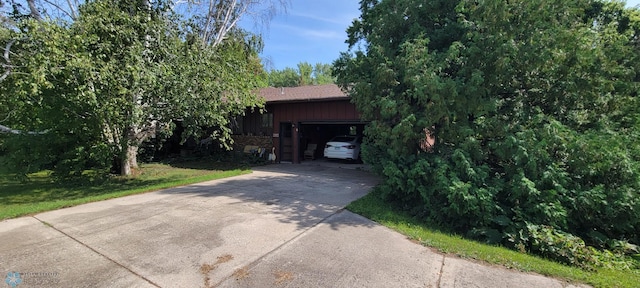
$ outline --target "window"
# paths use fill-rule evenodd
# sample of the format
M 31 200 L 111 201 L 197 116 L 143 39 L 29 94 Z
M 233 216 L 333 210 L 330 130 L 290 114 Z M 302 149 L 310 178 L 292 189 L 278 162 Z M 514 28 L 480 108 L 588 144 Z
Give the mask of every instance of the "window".
M 266 114 L 262 114 L 262 128 L 273 128 L 273 114 L 271 113 L 264 113 Z
M 266 114 L 262 114 L 261 123 L 261 134 L 264 135 L 271 135 L 273 132 L 273 113 L 264 113 Z

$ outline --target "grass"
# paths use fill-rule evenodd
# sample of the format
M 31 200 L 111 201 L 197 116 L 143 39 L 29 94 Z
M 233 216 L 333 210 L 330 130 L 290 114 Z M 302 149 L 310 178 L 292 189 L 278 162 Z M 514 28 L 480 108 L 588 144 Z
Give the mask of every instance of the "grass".
M 55 182 L 46 171 L 29 175 L 30 181 L 24 183 L 17 181 L 13 175 L 0 172 L 0 220 L 98 201 L 212 180 L 249 173 L 246 167 L 206 160 L 176 162 L 169 164 L 142 164 L 136 177 L 113 177 L 106 179 L 86 179 L 63 182 Z M 574 282 L 586 283 L 598 287 L 640 287 L 640 271 L 622 271 L 602 269 L 595 271 L 587 271 L 518 252 L 465 239 L 458 235 L 445 233 L 402 212 L 395 210 L 381 199 L 375 191 L 346 207 L 351 211 L 362 215 L 393 229 L 422 244 L 443 252 L 523 271 L 537 273 Z
M 502 247 L 493 246 L 465 239 L 460 236 L 443 232 L 401 211 L 395 210 L 378 195 L 375 189 L 371 193 L 347 206 L 348 210 L 357 213 L 403 234 L 409 238 L 426 246 L 432 247 L 442 252 L 456 255 L 463 258 L 474 259 L 523 271 L 536 273 L 573 282 L 584 283 L 598 287 L 640 287 L 640 270 L 624 271 L 602 269 L 595 271 L 588 271 L 518 252 Z
M 17 180 L 13 175 L 0 172 L 0 220 L 11 218 L 103 200 L 185 185 L 249 173 L 248 169 L 239 165 L 203 160 L 196 161 L 182 161 L 169 164 L 162 164 L 158 163 L 141 165 L 135 177 L 127 177 L 115 176 L 107 178 L 92 179 L 86 178 L 70 181 L 56 181 L 45 171 L 29 175 L 29 181 L 23 183 Z

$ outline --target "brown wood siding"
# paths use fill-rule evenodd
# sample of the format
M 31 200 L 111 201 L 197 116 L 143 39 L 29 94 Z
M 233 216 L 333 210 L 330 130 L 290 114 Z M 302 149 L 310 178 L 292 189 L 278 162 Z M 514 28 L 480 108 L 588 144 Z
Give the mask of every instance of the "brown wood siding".
M 327 122 L 336 121 L 360 121 L 360 115 L 353 104 L 348 100 L 335 100 L 331 101 L 319 101 L 303 102 L 281 103 L 269 103 L 266 108 L 267 113 L 273 113 L 273 130 L 272 134 L 278 134 L 279 137 L 273 137 L 273 144 L 276 149 L 277 161 L 284 160 L 288 160 L 292 158 L 293 162 L 298 162 L 297 153 L 300 152 L 297 141 L 297 135 L 291 138 L 292 143 L 287 145 L 281 146 L 280 139 L 283 135 L 280 135 L 281 123 L 290 123 L 296 125 L 297 129 L 300 122 L 311 121 Z M 246 123 L 250 127 L 259 127 L 261 119 L 258 113 L 249 113 L 246 118 L 251 123 Z M 288 156 L 282 157 L 282 152 L 291 153 L 294 157 Z M 286 146 L 289 151 L 278 151 Z M 297 133 L 294 128 L 293 133 Z M 253 114 L 258 116 L 250 115 Z
M 270 104 L 268 111 L 274 114 L 274 129 L 281 122 L 291 122 L 295 123 L 303 121 L 337 121 L 360 120 L 360 114 L 355 110 L 355 105 L 346 100 L 341 101 L 310 102 L 298 103 L 284 103 Z

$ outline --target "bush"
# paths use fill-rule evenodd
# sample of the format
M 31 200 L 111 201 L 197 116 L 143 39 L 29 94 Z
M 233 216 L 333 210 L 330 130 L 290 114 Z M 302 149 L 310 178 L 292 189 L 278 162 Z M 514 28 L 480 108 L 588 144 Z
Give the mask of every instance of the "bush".
M 46 134 L 33 134 L 7 135 L 2 145 L 6 152 L 0 159 L 1 164 L 7 168 L 9 172 L 14 173 L 20 178 L 27 180 L 26 175 L 44 170 L 50 170 L 55 178 L 62 179 L 81 176 L 85 170 L 94 170 L 101 174 L 107 174 L 111 165 L 113 152 L 109 145 L 94 140 L 90 146 L 84 143 L 80 136 L 64 135 Z
M 554 121 L 547 123 L 536 123 L 539 129 L 517 132 L 502 141 L 470 136 L 459 146 L 467 148 L 442 149 L 439 153 L 419 153 L 415 155 L 398 157 L 394 161 L 386 160 L 379 172 L 385 177 L 381 189 L 388 200 L 399 203 L 415 215 L 432 221 L 473 238 L 538 254 L 565 263 L 582 267 L 607 265 L 605 260 L 613 261 L 626 253 L 634 253 L 634 249 L 615 249 L 620 240 L 628 241 L 631 246 L 640 243 L 640 170 L 634 155 L 640 155 L 637 144 L 626 142 L 628 138 L 617 135 L 599 135 L 595 133 L 576 133 Z M 365 143 L 364 156 L 376 150 L 375 143 Z
M 366 128 L 362 159 L 384 178 L 381 188 L 389 201 L 394 201 L 415 215 L 473 238 L 543 255 L 562 262 L 585 267 L 625 252 L 615 252 L 613 243 L 640 244 L 640 97 L 640 60 L 637 37 L 640 33 L 640 10 L 626 8 L 619 2 L 530 0 L 506 1 L 362 1 L 362 15 L 349 29 L 349 44 L 367 43 L 363 51 L 343 54 L 334 64 L 338 82 L 350 92 L 353 101 L 370 124 Z M 436 140 L 432 147 L 424 150 L 425 131 Z

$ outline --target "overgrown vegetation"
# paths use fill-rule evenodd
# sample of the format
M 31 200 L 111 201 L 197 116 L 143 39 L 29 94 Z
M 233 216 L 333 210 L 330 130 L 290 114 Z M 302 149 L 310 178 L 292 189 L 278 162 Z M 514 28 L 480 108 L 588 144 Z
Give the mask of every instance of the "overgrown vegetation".
M 0 220 L 10 218 L 92 202 L 173 187 L 250 173 L 248 166 L 219 162 L 209 158 L 198 160 L 176 160 L 164 164 L 158 163 L 142 164 L 133 177 L 117 176 L 106 177 L 93 171 L 84 171 L 84 177 L 76 178 L 71 181 L 59 181 L 51 176 L 50 171 L 46 171 L 30 174 L 27 182 L 16 178 L 16 175 L 0 169 Z
M 261 109 L 263 100 L 255 94 L 255 89 L 264 85 L 263 70 L 258 54 L 262 46 L 260 37 L 235 26 L 239 19 L 248 14 L 253 17 L 274 16 L 272 1 L 240 1 L 234 0 L 212 1 L 128 1 L 108 0 L 86 1 L 27 1 L 16 0 L 9 9 L 0 2 L 0 96 L 0 123 L 11 128 L 16 136 L 8 140 L 5 149 L 9 155 L 2 164 L 16 169 L 16 173 L 27 174 L 50 168 L 60 177 L 77 176 L 85 169 L 107 170 L 116 167 L 121 175 L 129 175 L 137 165 L 138 150 L 142 143 L 155 137 L 170 136 L 177 121 L 183 129 L 183 139 L 193 135 L 196 139 L 209 138 L 229 149 L 232 118 L 251 108 Z M 175 14 L 175 5 L 186 5 L 194 9 L 182 15 Z M 195 9 L 204 4 L 207 9 Z
M 348 30 L 350 47 L 364 46 L 366 50 L 344 53 L 334 64 L 339 83 L 350 91 L 353 100 L 365 119 L 371 121 L 365 131 L 367 137 L 362 150 L 363 159 L 385 180 L 379 188 L 386 200 L 397 204 L 413 215 L 471 238 L 537 254 L 564 263 L 588 269 L 603 267 L 629 268 L 624 255 L 637 254 L 640 236 L 640 105 L 638 96 L 640 77 L 640 12 L 619 2 L 535 0 L 522 1 L 391 1 L 361 0 L 362 15 Z M 427 136 L 436 137 L 432 146 L 424 140 Z
M 601 268 L 590 270 L 586 270 L 562 264 L 525 253 L 466 239 L 453 232 L 448 227 L 440 227 L 432 223 L 425 222 L 424 218 L 415 217 L 400 207 L 390 205 L 386 202 L 380 189 L 375 189 L 364 197 L 351 203 L 347 208 L 352 212 L 360 214 L 397 231 L 422 244 L 436 249 L 443 252 L 465 258 L 480 260 L 488 263 L 495 264 L 527 272 L 533 272 L 574 282 L 587 283 L 596 287 L 636 287 L 640 281 L 640 254 L 634 256 L 635 258 L 628 257 L 617 259 L 634 268 L 620 270 L 620 269 Z

